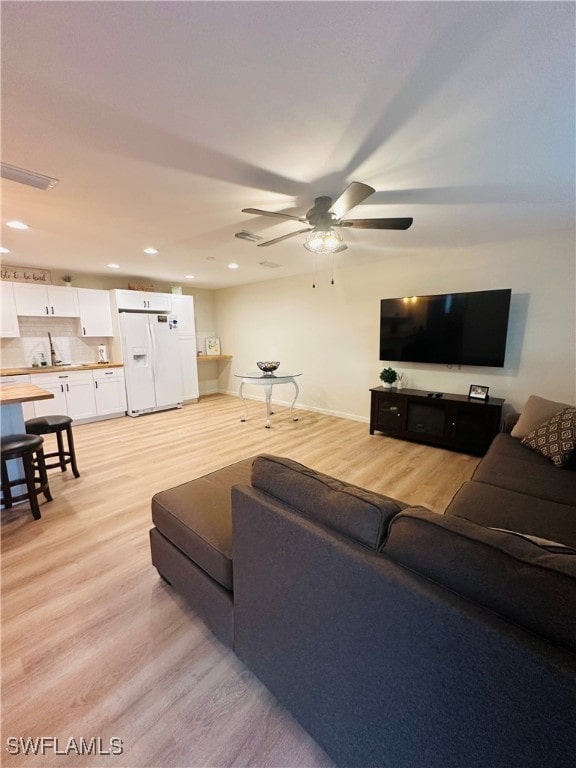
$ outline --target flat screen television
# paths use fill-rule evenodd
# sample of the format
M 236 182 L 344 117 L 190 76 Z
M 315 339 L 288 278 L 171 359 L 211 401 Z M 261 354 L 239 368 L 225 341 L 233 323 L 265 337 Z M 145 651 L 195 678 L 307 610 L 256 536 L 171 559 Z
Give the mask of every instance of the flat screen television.
M 380 323 L 380 361 L 450 364 L 477 366 L 504 367 L 511 289 L 502 289 L 459 293 L 382 299 Z

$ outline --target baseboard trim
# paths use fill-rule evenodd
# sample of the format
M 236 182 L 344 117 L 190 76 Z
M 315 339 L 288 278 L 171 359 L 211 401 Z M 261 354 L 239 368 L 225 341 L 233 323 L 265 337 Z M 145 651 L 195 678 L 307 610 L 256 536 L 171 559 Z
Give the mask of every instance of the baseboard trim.
M 369 416 L 362 416 L 345 412 L 341 412 L 314 406 L 303 403 L 296 403 L 293 409 L 313 412 L 365 423 L 370 423 Z M 238 397 L 238 391 L 222 390 L 216 390 L 210 393 L 206 392 L 201 394 L 216 394 L 216 393 L 229 395 L 234 397 Z M 273 399 L 271 404 L 289 408 L 292 401 L 290 400 L 285 401 L 277 399 Z M 254 395 L 244 394 L 244 399 L 249 400 L 253 400 L 265 403 L 265 397 Z

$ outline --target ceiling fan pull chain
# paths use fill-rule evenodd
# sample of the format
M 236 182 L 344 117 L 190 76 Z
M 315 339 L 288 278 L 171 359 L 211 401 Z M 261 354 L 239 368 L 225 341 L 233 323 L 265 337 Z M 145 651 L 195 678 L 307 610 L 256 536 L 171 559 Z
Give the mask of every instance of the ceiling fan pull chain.
M 335 256 L 336 255 L 332 254 L 332 268 L 331 281 L 331 285 L 334 285 L 334 268 Z

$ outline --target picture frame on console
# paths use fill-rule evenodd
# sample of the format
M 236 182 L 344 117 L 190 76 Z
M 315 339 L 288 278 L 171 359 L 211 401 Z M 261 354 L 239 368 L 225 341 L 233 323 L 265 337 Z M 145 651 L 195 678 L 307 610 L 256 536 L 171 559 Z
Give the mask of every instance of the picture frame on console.
M 221 354 L 220 339 L 216 337 L 206 338 L 205 345 L 206 343 L 206 356 L 218 356 Z
M 476 399 L 486 401 L 489 399 L 488 391 L 489 393 L 489 386 L 477 385 L 472 384 L 470 387 L 468 397 L 471 399 Z

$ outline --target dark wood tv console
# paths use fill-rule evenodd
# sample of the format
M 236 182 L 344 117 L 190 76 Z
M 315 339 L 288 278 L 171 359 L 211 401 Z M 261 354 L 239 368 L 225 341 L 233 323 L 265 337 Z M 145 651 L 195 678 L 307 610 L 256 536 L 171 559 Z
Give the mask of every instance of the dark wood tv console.
M 493 438 L 500 430 L 503 399 L 494 398 L 484 401 L 470 399 L 465 395 L 444 393 L 441 397 L 430 397 L 428 391 L 409 389 L 386 389 L 380 386 L 371 389 L 370 434 L 378 431 L 390 436 L 423 443 L 475 455 L 484 455 Z

